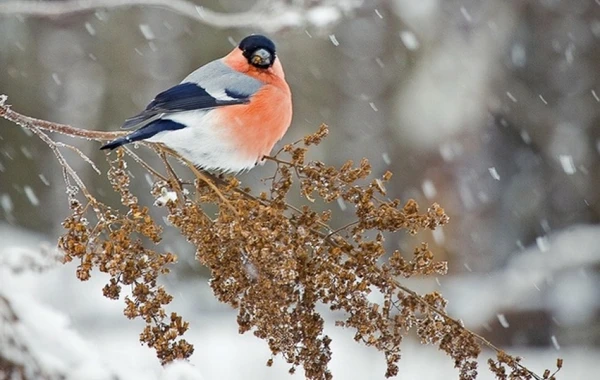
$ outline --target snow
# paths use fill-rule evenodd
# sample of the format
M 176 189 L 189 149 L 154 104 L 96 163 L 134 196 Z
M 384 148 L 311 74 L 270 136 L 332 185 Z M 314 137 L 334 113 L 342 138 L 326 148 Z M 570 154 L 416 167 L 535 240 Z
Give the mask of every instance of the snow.
M 96 35 L 96 31 L 94 27 L 88 22 L 87 21 L 84 25 L 86 30 L 91 36 L 95 36 Z
M 407 49 L 412 51 L 417 50 L 420 46 L 420 44 L 416 36 L 413 32 L 409 31 L 401 31 L 400 33 L 400 37 L 403 43 Z
M 565 50 L 565 58 L 568 64 L 572 64 L 574 60 L 574 56 L 575 46 L 572 42 L 570 42 Z
M 576 168 L 574 164 L 573 157 L 570 155 L 559 155 L 559 159 L 564 172 L 569 175 L 572 175 L 576 173 Z
M 47 178 L 46 178 L 44 174 L 39 174 L 38 176 L 43 184 L 47 186 L 51 185 L 50 184 L 50 183 Z
M 525 47 L 520 43 L 515 43 L 512 47 L 510 52 L 511 54 L 511 60 L 513 65 L 517 67 L 523 67 L 526 65 L 527 59 Z
M 103 367 L 98 361 L 97 354 L 93 352 L 89 343 L 84 341 L 79 334 L 71 329 L 68 317 L 61 313 L 36 302 L 31 295 L 21 294 L 16 298 L 14 288 L 10 295 L 10 301 L 13 308 L 20 320 L 17 325 L 18 331 L 25 345 L 31 349 L 33 355 L 39 359 L 41 366 L 51 373 L 86 372 L 98 374 Z M 102 379 L 110 379 L 110 372 L 105 372 L 95 378 Z M 93 372 L 88 369 L 82 370 L 82 367 L 88 367 L 89 365 L 93 366 Z
M 382 154 L 382 159 L 386 165 L 390 165 L 391 163 L 391 159 L 389 155 L 389 153 L 385 152 L 383 153 Z
M 587 275 L 583 268 L 590 268 L 600 263 L 600 248 L 597 243 L 600 230 L 599 226 L 577 226 L 577 227 L 539 238 L 543 243 L 534 245 L 516 254 L 507 264 L 505 269 L 487 273 L 476 273 L 447 277 L 444 282 L 443 293 L 449 301 L 449 313 L 464 320 L 467 326 L 479 326 L 492 319 L 498 319 L 507 310 L 537 310 L 541 308 L 550 309 L 557 320 L 566 325 L 575 325 L 592 319 L 596 309 L 600 306 L 598 290 L 600 283 L 598 276 Z M 493 294 L 502 296 L 489 297 Z
M 145 173 L 144 175 L 144 179 L 145 179 L 147 184 L 151 187 L 154 183 L 154 179 L 149 173 Z
M 239 335 L 237 331 L 236 314 L 213 299 L 206 281 L 183 282 L 171 277 L 169 285 L 176 296 L 172 307 L 191 321 L 191 329 L 185 336 L 197 349 L 189 362 L 180 362 L 161 368 L 151 350 L 138 343 L 140 324 L 123 317 L 121 303 L 103 298 L 100 291 L 103 280 L 97 273 L 89 282 L 81 283 L 74 278 L 74 265 L 63 266 L 54 262 L 53 256 L 39 256 L 41 237 L 0 224 L 0 238 L 4 243 L 0 249 L 0 295 L 8 298 L 20 320 L 13 332 L 14 337 L 28 347 L 32 355 L 47 372 L 66 374 L 66 379 L 108 380 L 116 377 L 127 380 L 173 380 L 286 379 L 288 366 L 277 356 L 272 369 L 264 365 L 270 354 L 266 344 L 250 334 Z M 531 284 L 532 277 L 538 277 L 549 270 L 558 270 L 566 263 L 573 265 L 600 261 L 596 246 L 590 238 L 598 233 L 598 227 L 583 227 L 577 231 L 552 237 L 553 243 L 547 253 L 553 260 L 543 260 L 547 267 L 539 266 L 539 251 L 532 249 L 521 254 L 520 262 L 511 262 L 506 272 L 481 276 L 473 273 L 468 276 L 472 279 L 444 277 L 444 294 L 450 299 L 451 313 L 464 320 L 467 326 L 473 326 L 474 315 L 485 320 L 492 312 L 505 328 L 508 322 L 500 309 L 513 305 L 520 307 L 534 307 L 529 289 L 539 294 Z M 350 330 L 335 328 L 333 319 L 327 318 L 326 331 L 332 338 L 333 359 L 330 365 L 336 379 L 383 379 L 385 363 L 382 355 L 375 350 L 355 343 Z M 573 346 L 558 346 L 557 336 L 548 338 L 552 345 L 549 349 L 536 349 L 521 347 L 507 347 L 508 351 L 523 357 L 526 365 L 536 369 L 553 365 L 558 347 L 566 364 L 560 378 L 591 378 L 595 372 L 595 361 L 600 352 L 596 349 Z M 403 355 L 399 365 L 402 378 L 437 379 L 458 377 L 453 364 L 443 353 L 408 338 L 403 343 Z M 14 270 L 32 260 L 50 268 L 40 273 Z M 575 254 L 558 261 L 567 247 L 572 247 L 574 239 L 580 243 Z M 493 379 L 492 375 L 481 369 L 479 379 Z M 0 341 L 7 338 L 8 328 L 0 330 Z M 483 370 L 488 353 L 483 352 L 480 365 Z M 6 353 L 7 347 L 0 344 L 1 353 Z M 516 269 L 529 275 L 513 273 Z M 500 293 L 503 297 L 489 297 Z
M 594 319 L 595 315 L 594 307 L 589 306 L 598 304 L 598 291 L 597 293 L 598 277 L 593 272 L 588 274 L 584 271 L 571 271 L 564 273 L 558 273 L 555 280 L 554 291 L 548 299 L 549 306 L 553 311 L 553 315 L 565 326 L 576 326 L 588 323 Z
M 529 134 L 526 130 L 521 130 L 520 133 L 521 138 L 525 144 L 529 145 L 530 144 L 532 140 L 531 141 L 531 137 Z
M 471 14 L 468 11 L 464 6 L 461 6 L 460 9 L 460 11 L 466 21 L 470 23 L 473 21 Z
M 540 221 L 540 225 L 544 231 L 544 232 L 549 233 L 551 230 L 550 224 L 548 220 L 544 218 Z
M 437 195 L 437 191 L 435 186 L 433 182 L 431 180 L 427 179 L 423 181 L 422 185 L 422 189 L 423 193 L 427 199 L 432 199 Z
M 98 10 L 94 12 L 94 16 L 100 21 L 107 21 L 109 18 L 108 12 L 105 10 Z
M 515 97 L 512 93 L 507 91 L 506 94 L 507 96 L 512 102 L 517 103 L 517 99 Z
M 488 170 L 491 176 L 496 180 L 500 180 L 500 175 L 498 173 L 496 168 L 494 167 L 489 167 Z
M 239 44 L 238 43 L 232 36 L 228 36 L 227 41 L 228 39 L 229 44 L 233 47 L 235 47 Z
M 156 38 L 154 33 L 151 28 L 148 24 L 141 24 L 140 23 L 139 28 L 145 39 L 150 40 L 152 40 Z
M 25 157 L 28 159 L 32 159 L 33 157 L 33 155 L 29 148 L 25 146 L 21 146 L 20 149 L 24 156 Z
M 307 21 L 312 24 L 316 27 L 321 28 L 325 28 L 333 24 L 339 20 L 342 16 L 340 10 L 334 7 L 328 6 L 317 6 L 310 8 L 306 14 Z
M 441 245 L 443 245 L 445 241 L 445 236 L 444 232 L 443 227 L 439 227 L 432 231 L 433 240 L 434 240 L 436 244 Z
M 0 196 L 0 206 L 3 210 L 5 214 L 9 214 L 12 212 L 13 208 L 13 203 L 11 198 L 9 194 L 3 194 L 1 195 Z
M 111 379 L 113 374 L 100 364 L 98 355 L 89 343 L 84 341 L 70 326 L 69 318 L 64 314 L 38 301 L 34 286 L 35 278 L 26 268 L 35 265 L 39 266 L 58 265 L 53 256 L 41 256 L 39 247 L 35 250 L 32 246 L 12 245 L 7 233 L 2 233 L 6 246 L 2 247 L 0 258 L 0 277 L 2 281 L 0 296 L 4 297 L 18 318 L 17 322 L 3 328 L 0 332 L 0 352 L 16 362 L 27 362 L 28 358 L 18 347 L 23 346 L 27 348 L 29 353 L 37 362 L 44 372 L 53 375 L 72 374 L 66 378 L 77 378 L 76 373 L 94 373 L 92 379 Z M 10 336 L 14 340 L 15 344 L 11 344 Z M 8 331 L 9 339 L 4 335 Z
M 545 252 L 549 250 L 549 242 L 547 237 L 545 236 L 540 236 L 536 237 L 536 244 L 537 246 L 541 252 Z
M 439 145 L 439 151 L 441 156 L 443 160 L 449 162 L 454 160 L 454 159 L 462 154 L 463 148 L 461 144 L 457 142 L 451 141 L 447 141 Z
M 330 41 L 332 42 L 334 46 L 339 46 L 339 43 L 335 35 L 336 34 L 330 34 L 329 37 Z
M 205 379 L 195 367 L 184 361 L 176 361 L 166 366 L 164 371 L 162 375 L 160 376 L 160 380 L 203 380 Z
M 25 194 L 27 197 L 30 203 L 34 206 L 38 206 L 40 203 L 40 202 L 37 196 L 33 190 L 30 186 L 26 185 L 23 189 Z
M 53 378 L 63 376 L 67 379 L 111 380 L 115 378 L 132 379 L 158 379 L 160 373 L 158 364 L 151 361 L 155 359 L 150 356 L 142 368 L 137 368 L 141 363 L 129 363 L 130 359 L 135 359 L 135 355 L 115 355 L 116 351 L 103 351 L 97 341 L 84 336 L 89 331 L 76 329 L 73 319 L 78 313 L 68 313 L 50 305 L 53 300 L 66 296 L 65 302 L 72 306 L 84 306 L 92 319 L 106 317 L 107 311 L 125 322 L 125 318 L 115 310 L 102 310 L 102 303 L 85 301 L 85 289 L 75 289 L 78 285 L 70 268 L 61 267 L 54 252 L 45 250 L 40 244 L 41 238 L 0 224 L 0 236 L 4 244 L 0 249 L 0 297 L 5 298 L 18 319 L 13 323 L 0 329 L 0 354 L 16 362 L 25 364 L 30 369 L 32 361 L 38 364 L 43 373 L 48 374 Z M 159 379 L 201 379 L 200 376 L 191 377 L 197 370 L 187 363 L 180 363 L 172 369 L 165 370 Z M 63 279 L 70 286 L 74 286 L 75 297 L 69 297 L 69 292 L 64 293 Z M 34 273 L 27 269 L 33 266 L 51 268 L 42 273 Z M 90 326 L 103 325 L 98 321 Z M 6 313 L 7 309 L 2 309 L 0 304 L 0 312 Z M 26 347 L 26 353 L 18 347 Z M 154 371 L 143 370 L 146 366 Z M 120 340 L 112 334 L 111 339 Z M 132 342 L 137 343 L 134 334 Z
M 338 198 L 337 199 L 338 206 L 342 212 L 347 210 L 347 206 L 344 200 L 340 197 Z
M 505 328 L 505 329 L 510 327 L 510 325 L 507 320 L 505 315 L 501 313 L 499 314 L 497 314 L 497 318 L 502 327 Z
M 169 191 L 165 188 L 164 187 L 159 191 L 161 191 L 161 195 L 155 200 L 154 205 L 160 207 L 166 206 L 165 205 L 169 202 L 173 202 L 177 201 L 177 193 L 173 191 Z

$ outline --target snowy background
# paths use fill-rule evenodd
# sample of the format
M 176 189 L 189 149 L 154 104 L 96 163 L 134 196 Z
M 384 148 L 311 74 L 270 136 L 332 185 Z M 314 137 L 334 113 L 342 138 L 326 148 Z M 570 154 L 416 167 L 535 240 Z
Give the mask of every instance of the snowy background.
M 332 1 L 346 6 L 337 8 L 318 1 L 282 1 L 277 4 L 317 4 L 310 12 L 282 13 L 288 27 L 268 31 L 274 39 L 294 96 L 294 122 L 283 142 L 292 142 L 325 122 L 330 125 L 330 138 L 311 152 L 311 158 L 338 165 L 348 159 L 369 158 L 377 175 L 389 169 L 395 174 L 388 188 L 391 197 L 414 198 L 423 205 L 437 201 L 447 210 L 452 222 L 441 231 L 412 238 L 402 234 L 387 239 L 388 248 L 409 251 L 421 240 L 428 240 L 439 259 L 450 262 L 450 275 L 435 279 L 417 279 L 406 283 L 419 292 L 439 290 L 448 298 L 450 313 L 512 354 L 524 356 L 526 366 L 539 372 L 554 365 L 557 356 L 566 359 L 560 379 L 592 378 L 600 368 L 600 129 L 600 3 L 592 0 L 491 1 L 445 0 Z M 234 312 L 214 300 L 207 285 L 208 273 L 193 259 L 193 249 L 168 228 L 164 245 L 178 254 L 180 260 L 166 285 L 175 297 L 172 307 L 193 325 L 185 337 L 197 348 L 190 362 L 161 369 L 151 350 L 141 346 L 136 338 L 142 327 L 122 316 L 122 304 L 102 298 L 103 278 L 98 274 L 84 284 L 74 278 L 75 267 L 51 264 L 52 248 L 61 232 L 60 222 L 68 212 L 60 168 L 44 144 L 6 121 L 0 121 L 0 350 L 4 356 L 16 355 L 7 344 L 12 338 L 30 348 L 29 367 L 68 375 L 70 379 L 291 379 L 281 359 L 271 369 L 264 366 L 270 355 L 265 343 L 249 335 L 238 336 Z M 0 15 L 0 93 L 7 94 L 15 110 L 29 115 L 90 129 L 116 130 L 125 118 L 134 114 L 158 92 L 174 84 L 198 66 L 227 53 L 246 33 L 263 32 L 260 23 L 254 28 L 217 28 L 161 9 L 140 7 L 85 12 L 58 18 L 34 18 Z M 334 338 L 332 369 L 337 379 L 383 379 L 385 364 L 380 353 L 353 343 L 350 332 L 334 328 L 330 319 L 327 332 Z M 406 338 L 398 379 L 456 378 L 451 361 L 440 352 Z M 71 160 L 97 195 L 117 204 L 107 182 L 74 156 Z M 250 4 L 231 0 L 196 2 L 208 8 L 229 13 L 245 12 Z M 259 187 L 272 168 L 266 165 L 240 177 L 245 184 Z M 100 163 L 104 160 L 97 144 L 77 140 L 78 147 Z M 138 172 L 133 186 L 152 203 L 146 178 Z M 22 322 L 15 328 L 7 325 L 7 302 Z M 334 225 L 346 224 L 352 215 L 342 212 Z M 40 272 L 25 270 L 33 261 L 47 268 Z M 481 363 L 481 379 L 491 378 Z

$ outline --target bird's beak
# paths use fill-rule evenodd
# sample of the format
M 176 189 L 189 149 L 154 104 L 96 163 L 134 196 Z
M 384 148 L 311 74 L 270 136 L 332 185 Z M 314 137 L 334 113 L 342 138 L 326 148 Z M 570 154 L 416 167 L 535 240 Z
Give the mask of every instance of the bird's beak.
M 254 65 L 263 66 L 268 66 L 272 63 L 272 59 L 271 54 L 270 52 L 264 49 L 258 49 L 252 54 L 251 61 Z

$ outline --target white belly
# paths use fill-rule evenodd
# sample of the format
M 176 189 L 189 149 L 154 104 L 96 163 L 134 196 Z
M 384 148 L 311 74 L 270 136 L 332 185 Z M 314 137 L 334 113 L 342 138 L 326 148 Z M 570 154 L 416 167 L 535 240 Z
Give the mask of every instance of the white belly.
M 163 119 L 171 120 L 188 126 L 178 130 L 161 132 L 148 139 L 148 141 L 162 143 L 169 147 L 194 164 L 205 169 L 234 173 L 249 169 L 255 166 L 257 158 L 244 157 L 223 132 L 225 127 L 220 124 L 215 112 L 202 110 L 182 112 L 163 116 Z

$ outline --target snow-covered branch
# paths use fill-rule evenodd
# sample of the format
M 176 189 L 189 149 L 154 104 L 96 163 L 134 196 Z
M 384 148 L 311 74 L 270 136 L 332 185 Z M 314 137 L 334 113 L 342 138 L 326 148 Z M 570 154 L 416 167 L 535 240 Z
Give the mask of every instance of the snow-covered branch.
M 293 2 L 260 0 L 248 11 L 235 13 L 225 13 L 214 11 L 205 7 L 186 0 L 94 0 L 88 1 L 72 0 L 47 2 L 29 1 L 11 1 L 0 3 L 0 15 L 17 15 L 37 17 L 60 16 L 101 9 L 143 6 L 161 8 L 217 28 L 253 27 L 272 32 L 286 28 L 312 25 L 318 27 L 326 27 L 340 20 L 345 14 L 350 12 L 362 4 L 362 0 L 312 1 L 297 1 Z
M 113 139 L 128 133 L 126 132 L 109 132 L 86 130 L 73 127 L 69 125 L 57 123 L 26 116 L 12 110 L 8 104 L 6 104 L 7 96 L 5 95 L 0 95 L 0 117 L 12 122 L 26 129 L 38 129 L 65 134 L 73 137 L 77 137 L 100 141 L 105 141 Z

